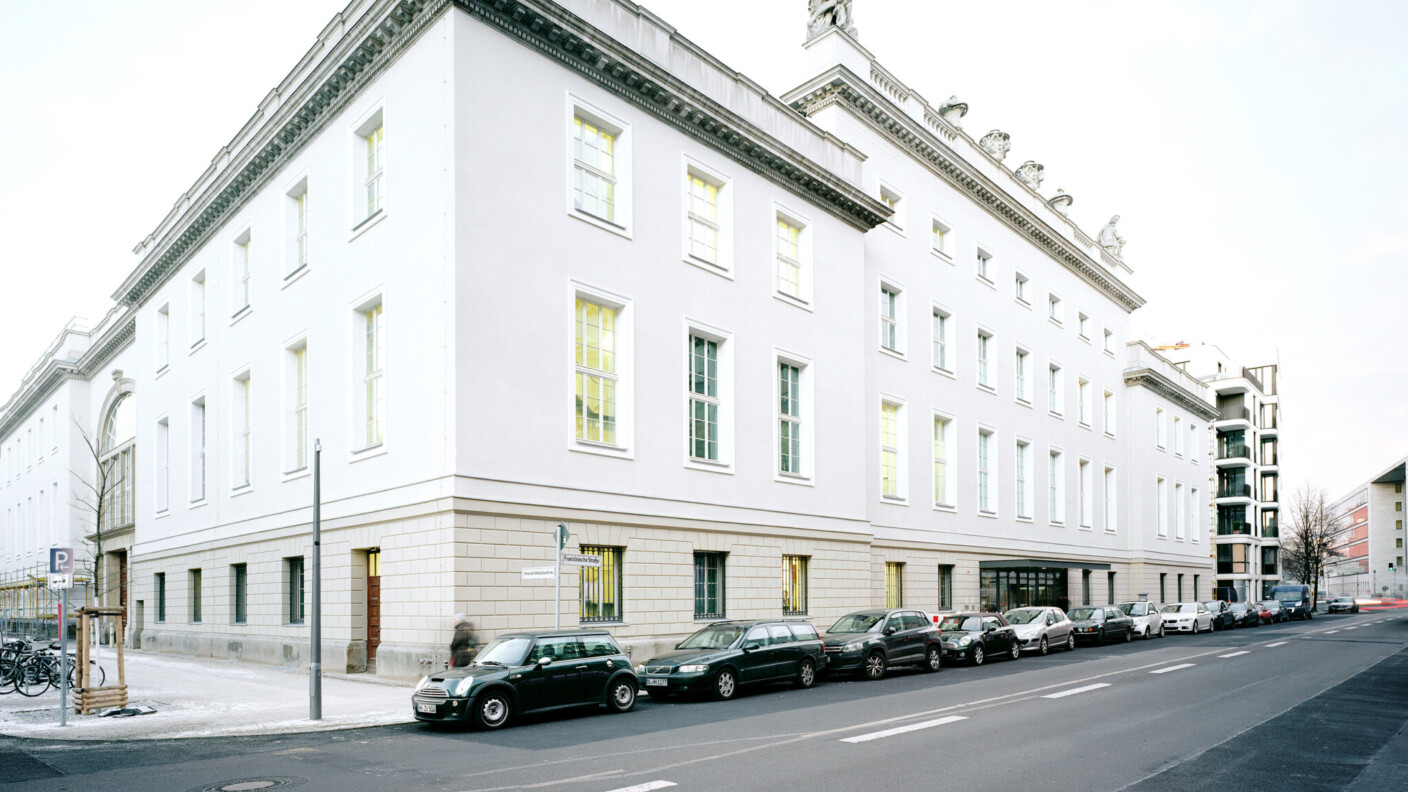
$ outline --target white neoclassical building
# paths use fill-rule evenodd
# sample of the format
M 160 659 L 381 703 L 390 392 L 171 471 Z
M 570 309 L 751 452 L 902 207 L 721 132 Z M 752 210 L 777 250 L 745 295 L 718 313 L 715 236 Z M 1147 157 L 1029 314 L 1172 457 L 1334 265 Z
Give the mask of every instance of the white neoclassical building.
M 602 569 L 564 575 L 565 623 L 597 622 L 641 652 L 716 618 L 800 614 L 823 624 L 851 609 L 891 603 L 939 610 L 1046 603 L 1203 595 L 1211 571 L 1206 449 L 1146 442 L 1162 414 L 1182 438 L 1215 415 L 1205 388 L 1147 348 L 1128 344 L 1128 315 L 1139 307 L 1114 222 L 1092 238 L 1064 214 L 1071 197 L 1040 193 L 1040 165 L 1006 163 L 1006 133 L 974 138 L 961 128 L 962 102 L 931 106 L 886 70 L 845 29 L 819 21 L 807 41 L 812 77 L 779 99 L 701 50 L 648 10 L 624 0 L 366 0 L 347 7 L 138 249 L 139 262 L 113 295 L 137 330 L 121 369 L 136 385 L 130 640 L 142 648 L 291 664 L 306 663 L 314 452 L 320 447 L 325 667 L 409 677 L 444 657 L 451 614 L 464 612 L 485 632 L 552 626 L 552 581 L 523 579 L 522 569 L 552 565 L 556 524 L 570 528 L 569 549 L 602 557 Z

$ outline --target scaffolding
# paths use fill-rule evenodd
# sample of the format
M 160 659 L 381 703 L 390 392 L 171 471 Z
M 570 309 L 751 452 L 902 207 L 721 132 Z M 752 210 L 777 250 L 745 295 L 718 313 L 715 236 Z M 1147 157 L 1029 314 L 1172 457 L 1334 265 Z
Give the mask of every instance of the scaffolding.
M 57 615 L 61 592 L 48 589 L 48 564 L 40 561 L 31 569 L 22 569 L 0 572 L 0 637 L 29 636 L 37 640 L 55 640 L 59 638 Z M 69 592 L 69 604 L 70 614 L 91 603 L 92 583 L 92 569 L 76 570 L 72 588 Z M 75 635 L 74 618 L 70 615 L 68 629 L 70 637 Z

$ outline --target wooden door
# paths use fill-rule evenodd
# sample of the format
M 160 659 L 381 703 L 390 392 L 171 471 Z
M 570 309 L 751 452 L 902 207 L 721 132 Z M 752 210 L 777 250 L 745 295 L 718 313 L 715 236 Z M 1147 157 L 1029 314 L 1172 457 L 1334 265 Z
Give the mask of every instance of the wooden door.
M 379 549 L 368 552 L 367 607 L 367 654 L 368 670 L 374 670 L 377 650 L 380 642 L 380 568 Z

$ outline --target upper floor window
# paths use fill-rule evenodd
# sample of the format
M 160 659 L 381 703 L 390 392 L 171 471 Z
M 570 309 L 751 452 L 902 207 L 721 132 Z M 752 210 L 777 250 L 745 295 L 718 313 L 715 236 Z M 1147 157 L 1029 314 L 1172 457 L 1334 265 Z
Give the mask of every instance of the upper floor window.
M 190 285 L 190 345 L 194 347 L 204 341 L 206 336 L 206 270 L 201 270 L 193 278 Z
M 810 302 L 812 290 L 809 277 L 810 255 L 810 230 L 808 224 L 793 215 L 778 211 L 775 215 L 775 249 L 776 293 L 795 303 L 806 304 Z
M 932 322 L 931 326 L 933 366 L 942 371 L 949 373 L 953 372 L 948 341 L 950 317 L 948 313 L 936 307 L 932 312 Z
M 247 230 L 235 239 L 233 248 L 234 264 L 232 268 L 233 278 L 233 309 L 232 313 L 237 314 L 250 306 L 251 298 L 252 256 L 251 248 L 252 244 L 252 234 Z
M 1092 399 L 1090 382 L 1082 376 L 1078 381 L 1079 419 L 1079 423 L 1083 426 L 1087 427 L 1091 426 Z
M 1048 393 L 1049 411 L 1058 416 L 1064 414 L 1064 389 L 1063 384 L 1064 380 L 1062 367 L 1052 362 L 1049 366 L 1048 379 Z
M 362 447 L 370 447 L 382 443 L 384 439 L 385 407 L 384 373 L 385 357 L 384 322 L 383 305 L 379 302 L 362 309 L 363 340 L 361 381 L 363 396 L 362 422 L 364 427 Z
M 936 415 L 933 424 L 934 443 L 934 502 L 936 506 L 951 507 L 955 506 L 956 482 L 956 468 L 953 456 L 954 444 L 953 440 L 954 422 L 952 418 Z
M 1116 407 L 1114 394 L 1108 390 L 1103 391 L 1103 429 L 1105 434 L 1113 438 L 1116 431 Z
M 365 156 L 366 162 L 363 184 L 365 193 L 364 217 L 370 217 L 383 209 L 384 189 L 384 163 L 385 153 L 384 128 L 379 118 L 375 127 L 364 135 Z M 306 208 L 306 192 L 303 206 Z
M 1184 455 L 1184 437 L 1182 429 L 1182 419 L 1176 415 L 1173 419 L 1173 428 L 1174 450 L 1178 456 Z
M 903 354 L 902 294 L 898 287 L 882 282 L 880 288 L 880 343 L 882 348 L 892 352 Z
M 1015 393 L 1016 399 L 1024 403 L 1030 404 L 1031 399 L 1030 386 L 1030 355 L 1028 351 L 1019 347 L 1016 351 L 1015 368 Z
M 156 369 L 159 372 L 169 366 L 170 327 L 170 304 L 164 304 L 156 310 Z
M 1063 453 L 1054 449 L 1049 451 L 1048 482 L 1048 501 L 1049 519 L 1051 523 L 1059 525 L 1065 523 L 1065 483 Z
M 977 481 L 978 485 L 977 496 L 978 511 L 984 513 L 996 513 L 996 505 L 991 488 L 991 482 L 996 470 L 995 460 L 992 455 L 993 439 L 993 431 L 986 429 L 979 429 L 977 437 Z
M 1167 442 L 1167 437 L 1166 418 L 1165 411 L 1159 407 L 1155 407 L 1155 428 L 1156 446 L 1161 449 L 1165 449 Z
M 727 269 L 724 252 L 723 226 L 724 214 L 722 203 L 725 182 L 695 166 L 686 166 L 686 254 L 691 258 Z
M 1030 305 L 1030 289 L 1029 278 L 1018 271 L 1015 275 L 1015 299 L 1019 302 L 1025 305 Z
M 1050 320 L 1058 324 L 1062 324 L 1063 320 L 1062 299 L 1053 293 L 1048 295 L 1048 315 Z
M 803 427 L 801 379 L 802 367 L 787 361 L 778 361 L 779 412 L 778 416 L 779 436 L 779 472 L 790 475 L 802 476 L 802 431 Z
M 1083 340 L 1089 340 L 1089 328 L 1090 320 L 1088 315 L 1083 312 L 1078 312 L 1078 335 Z
M 309 264 L 309 200 L 308 181 L 306 177 L 301 179 L 286 195 L 286 227 L 287 238 L 285 256 L 285 278 L 303 270 Z
M 1014 485 L 1016 504 L 1016 513 L 1019 518 L 1031 519 L 1033 514 L 1033 500 L 1032 496 L 1033 482 L 1033 461 L 1030 442 L 1018 439 L 1015 450 L 1014 473 Z
M 627 124 L 597 108 L 589 107 L 573 97 L 570 131 L 571 145 L 571 210 L 574 215 L 613 232 L 629 236 L 631 228 L 631 197 L 630 184 L 631 162 L 631 133 Z
M 231 448 L 232 487 L 237 489 L 249 486 L 252 482 L 252 444 L 253 440 L 252 427 L 252 394 L 250 373 L 246 371 L 235 377 L 232 389 L 232 422 L 233 434 Z
M 901 404 L 885 401 L 881 405 L 880 446 L 881 468 L 881 495 L 887 498 L 898 499 L 903 498 L 900 443 L 903 433 L 900 423 L 901 419 Z
M 976 273 L 979 278 L 991 282 L 990 263 L 993 255 L 980 248 L 976 252 Z
M 887 185 L 882 184 L 880 188 L 880 200 L 893 212 L 887 221 L 894 229 L 903 231 L 905 224 L 904 210 L 905 204 L 903 195 Z
M 308 464 L 308 347 L 305 341 L 287 350 L 288 364 L 287 379 L 288 394 L 287 409 L 287 460 L 285 469 L 289 472 L 305 469 Z
M 1114 354 L 1114 346 L 1113 333 L 1110 329 L 1106 328 L 1104 330 L 1104 351 L 1110 354 Z
M 689 338 L 689 438 L 690 456 L 695 459 L 716 462 L 720 461 L 719 450 L 720 395 L 719 390 L 719 344 L 716 340 L 692 334 Z
M 989 377 L 988 354 L 991 338 L 991 334 L 981 330 L 977 333 L 977 382 L 980 387 L 991 388 Z
M 952 227 L 936 218 L 931 223 L 931 242 L 932 250 L 947 259 L 952 256 L 950 239 L 952 232 Z
M 616 357 L 616 309 L 578 297 L 575 304 L 576 341 L 575 345 L 576 435 L 577 439 L 616 445 L 617 362 Z

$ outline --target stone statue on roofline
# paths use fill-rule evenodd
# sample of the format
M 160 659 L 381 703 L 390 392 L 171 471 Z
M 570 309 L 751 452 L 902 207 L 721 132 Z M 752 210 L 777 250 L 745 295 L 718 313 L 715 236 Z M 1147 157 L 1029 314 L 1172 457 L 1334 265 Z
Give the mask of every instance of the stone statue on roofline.
M 821 34 L 831 27 L 837 27 L 848 34 L 855 36 L 856 32 L 851 13 L 851 0 L 808 0 L 809 13 L 808 34 L 809 39 Z
M 1116 228 L 1116 224 L 1120 219 L 1120 215 L 1115 215 L 1110 220 L 1101 230 L 1098 239 L 1099 246 L 1116 258 L 1122 258 L 1122 249 L 1125 244 L 1125 239 Z

